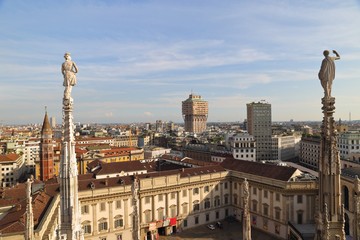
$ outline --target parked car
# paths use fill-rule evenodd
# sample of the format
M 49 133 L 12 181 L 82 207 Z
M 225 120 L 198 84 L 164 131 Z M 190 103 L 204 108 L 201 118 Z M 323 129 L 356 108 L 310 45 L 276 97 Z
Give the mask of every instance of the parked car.
M 212 230 L 215 230 L 215 226 L 211 224 L 206 226 L 208 227 L 208 228 Z

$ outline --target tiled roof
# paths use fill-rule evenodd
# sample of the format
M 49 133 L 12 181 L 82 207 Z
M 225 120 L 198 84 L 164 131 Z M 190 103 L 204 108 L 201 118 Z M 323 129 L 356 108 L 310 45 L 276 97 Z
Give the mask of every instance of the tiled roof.
M 95 179 L 93 174 L 87 174 L 83 175 L 79 175 L 78 181 L 79 191 L 88 190 L 92 188 L 96 189 L 103 188 L 119 186 L 124 185 L 128 185 L 132 184 L 134 176 L 129 176 L 111 177 L 103 179 Z M 173 170 L 164 171 L 150 172 L 143 174 L 136 175 L 137 178 L 141 179 L 157 177 L 163 176 L 167 176 L 180 174 L 180 177 L 184 178 L 185 177 L 197 176 L 207 174 L 221 172 L 226 172 L 226 169 L 219 165 L 215 165 L 211 166 L 207 166 L 192 168 L 184 168 Z M 129 165 L 134 162 L 128 162 Z M 109 163 L 108 166 L 113 164 Z
M 156 169 L 156 165 L 155 161 L 150 163 L 146 162 L 145 163 L 137 160 L 138 161 L 123 162 L 103 163 L 99 161 L 99 163 L 101 167 L 93 172 L 97 175 L 104 175 L 117 173 L 124 172 L 128 172 L 141 171 L 145 170 L 148 172 L 155 171 Z
M 226 169 L 250 174 L 269 178 L 284 181 L 288 181 L 292 178 L 298 169 L 291 167 L 280 166 L 255 162 L 248 161 L 242 160 L 238 160 L 227 158 L 220 164 Z
M 0 201 L 0 206 L 6 206 L 5 201 L 12 202 L 12 207 L 0 221 L 0 233 L 7 233 L 25 231 L 26 211 L 26 206 L 27 202 L 26 195 L 26 189 L 25 184 L 19 184 L 13 188 L 1 189 L 4 193 Z M 32 201 L 34 220 L 34 226 L 37 226 L 40 222 L 48 207 L 51 201 L 57 192 L 57 191 L 53 189 L 58 189 L 58 184 L 51 184 L 45 185 L 44 191 L 39 191 L 32 196 Z
M 15 160 L 19 159 L 20 155 L 13 153 L 9 153 L 11 154 L 3 154 L 5 155 L 1 154 L 0 157 L 0 162 L 17 161 Z

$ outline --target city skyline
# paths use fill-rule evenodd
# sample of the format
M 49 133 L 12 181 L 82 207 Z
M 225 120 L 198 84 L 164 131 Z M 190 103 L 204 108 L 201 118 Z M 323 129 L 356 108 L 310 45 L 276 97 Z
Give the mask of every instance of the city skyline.
M 63 80 L 60 70 L 65 52 L 70 52 L 79 69 L 78 84 L 73 90 L 75 122 L 93 123 L 154 122 L 157 118 L 166 121 L 182 122 L 181 103 L 190 93 L 200 94 L 209 104 L 208 122 L 228 122 L 243 121 L 246 117 L 246 104 L 264 99 L 272 105 L 272 121 L 304 121 L 308 120 L 321 121 L 321 100 L 323 92 L 317 75 L 323 58 L 322 52 L 326 49 L 339 51 L 341 58 L 336 64 L 336 74 L 332 94 L 336 99 L 335 119 L 348 120 L 350 111 L 352 119 L 360 119 L 360 113 L 356 111 L 360 98 L 356 92 L 360 85 L 358 80 L 360 59 L 359 50 L 360 31 L 358 27 L 360 16 L 360 4 L 356 1 L 330 1 L 312 2 L 274 1 L 271 5 L 266 1 L 247 2 L 241 1 L 185 1 L 178 2 L 166 1 L 33 1 L 0 1 L 0 48 L 1 60 L 0 76 L 1 124 L 42 123 L 45 105 L 49 115 L 61 121 L 61 102 L 63 91 Z

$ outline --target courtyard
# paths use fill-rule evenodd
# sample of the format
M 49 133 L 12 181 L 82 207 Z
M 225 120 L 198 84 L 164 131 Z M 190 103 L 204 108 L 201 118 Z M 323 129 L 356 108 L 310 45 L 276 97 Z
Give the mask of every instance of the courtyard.
M 234 221 L 230 222 L 224 221 L 222 223 L 222 229 L 217 227 L 213 230 L 209 229 L 207 225 L 203 225 L 169 236 L 160 236 L 160 240 L 242 240 L 242 227 L 241 223 Z M 274 236 L 265 234 L 264 232 L 254 229 L 252 231 L 252 240 L 271 240 L 276 239 Z M 215 222 L 211 224 L 216 225 Z

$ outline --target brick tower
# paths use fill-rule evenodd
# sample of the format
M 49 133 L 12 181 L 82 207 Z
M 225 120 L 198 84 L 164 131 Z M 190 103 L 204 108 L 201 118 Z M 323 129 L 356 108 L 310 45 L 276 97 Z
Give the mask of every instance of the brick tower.
M 54 163 L 53 156 L 54 152 L 53 147 L 53 134 L 48 117 L 47 112 L 45 112 L 45 116 L 44 119 L 41 133 L 40 158 L 40 179 L 41 181 L 45 181 L 53 177 L 54 175 Z

